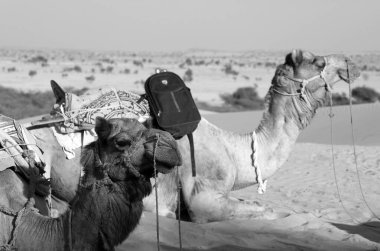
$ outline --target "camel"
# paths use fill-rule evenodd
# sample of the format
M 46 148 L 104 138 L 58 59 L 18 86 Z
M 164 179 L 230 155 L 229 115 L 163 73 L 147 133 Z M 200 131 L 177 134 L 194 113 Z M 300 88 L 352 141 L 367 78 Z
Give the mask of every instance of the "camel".
M 263 207 L 254 201 L 242 201 L 228 195 L 231 191 L 258 184 L 260 194 L 265 191 L 266 180 L 286 161 L 301 131 L 309 125 L 318 108 L 324 104 L 328 98 L 334 85 L 340 80 L 350 83 L 359 76 L 359 72 L 353 61 L 342 55 L 317 56 L 307 51 L 295 50 L 285 56 L 285 62 L 277 67 L 270 87 L 265 99 L 265 110 L 258 128 L 249 133 L 241 134 L 226 131 L 219 128 L 202 118 L 194 135 L 197 176 L 192 178 L 188 144 L 187 139 L 182 139 L 178 142 L 180 151 L 183 157 L 183 165 L 179 167 L 179 179 L 182 186 L 183 199 L 192 221 L 201 223 L 241 218 L 261 218 L 270 219 L 281 217 L 281 213 L 274 213 L 272 209 Z M 76 188 L 77 180 L 68 178 L 78 176 L 79 168 L 69 162 L 78 163 L 78 159 L 67 160 L 58 152 L 60 148 L 55 147 L 57 156 L 50 160 L 52 164 L 52 179 L 53 193 L 67 201 L 71 200 Z M 176 217 L 178 195 L 177 190 L 176 174 L 172 173 L 158 176 L 158 202 L 159 214 L 168 217 Z M 30 131 L 40 140 L 47 139 L 46 135 L 52 135 L 46 127 Z M 144 199 L 144 210 L 155 211 L 155 198 L 151 195 Z M 65 93 L 62 89 L 54 91 L 58 103 L 65 99 Z M 58 168 L 57 162 L 64 163 L 67 168 Z
M 356 66 L 347 58 L 342 55 L 316 56 L 307 51 L 295 50 L 285 57 L 285 62 L 277 68 L 270 87 L 265 99 L 265 110 L 261 121 L 257 129 L 250 133 L 238 134 L 220 129 L 203 118 L 193 134 L 194 138 L 197 173 L 196 177 L 192 177 L 188 143 L 186 139 L 182 139 L 178 142 L 183 158 L 183 164 L 180 168 L 179 179 L 182 185 L 182 195 L 192 221 L 201 223 L 242 218 L 258 218 L 271 219 L 284 216 L 283 213 L 274 213 L 272 209 L 265 208 L 253 201 L 242 201 L 229 196 L 229 192 L 259 183 L 259 192 L 264 192 L 266 181 L 286 161 L 301 131 L 309 125 L 318 108 L 327 100 L 334 84 L 340 80 L 350 83 L 360 75 Z M 158 177 L 158 192 L 160 214 L 173 217 L 177 203 L 176 176 L 174 173 Z M 144 206 L 146 210 L 153 211 L 156 205 L 152 195 L 144 199 Z
M 70 209 L 58 218 L 52 218 L 39 214 L 34 207 L 34 198 L 28 199 L 24 194 L 28 187 L 27 183 L 16 175 L 14 171 L 7 169 L 0 173 L 0 187 L 3 193 L 8 193 L 15 203 L 9 202 L 14 209 L 4 210 L 4 204 L 1 200 L 2 210 L 0 217 L 0 244 L 0 250 L 10 250 L 14 248 L 18 250 L 114 250 L 114 246 L 125 240 L 138 224 L 143 208 L 142 199 L 151 192 L 152 187 L 149 179 L 156 171 L 153 167 L 153 157 L 157 166 L 157 171 L 163 172 L 169 172 L 173 167 L 181 164 L 181 157 L 178 151 L 176 142 L 169 133 L 147 127 L 133 119 L 113 119 L 107 120 L 98 116 L 96 120 L 95 130 L 98 136 L 98 140 L 84 147 L 80 161 L 84 169 L 84 175 Z M 26 204 L 14 210 L 20 201 Z

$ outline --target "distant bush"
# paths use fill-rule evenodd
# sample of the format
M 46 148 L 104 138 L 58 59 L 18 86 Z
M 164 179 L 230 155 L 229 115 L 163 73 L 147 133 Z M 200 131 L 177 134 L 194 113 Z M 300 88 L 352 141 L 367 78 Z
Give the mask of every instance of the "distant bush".
M 80 66 L 76 65 L 72 67 L 65 67 L 63 70 L 63 72 L 75 72 L 80 73 L 82 72 L 82 68 Z
M 143 63 L 141 61 L 137 60 L 133 60 L 133 64 L 136 66 L 143 67 Z
M 112 73 L 112 72 L 114 68 L 111 66 L 107 66 L 106 69 L 105 69 L 107 73 Z
M 192 64 L 192 59 L 191 58 L 187 58 L 185 61 L 185 63 L 189 66 L 193 65 Z
M 85 77 L 86 81 L 90 83 L 93 83 L 91 82 L 95 81 L 95 76 L 92 75 L 90 76 Z
M 187 69 L 184 74 L 183 79 L 183 81 L 187 82 L 191 82 L 193 79 L 193 71 L 191 69 Z
M 361 87 L 357 87 L 352 90 L 352 95 L 358 103 L 370 103 L 380 101 L 380 94 L 373 89 L 368 87 L 363 86 Z
M 10 67 L 6 70 L 9 72 L 16 72 L 16 68 L 14 67 Z
M 27 60 L 28 63 L 38 63 L 47 64 L 48 62 L 47 58 L 44 57 L 40 55 L 36 55 L 38 56 L 35 56 Z
M 256 86 L 254 87 L 243 87 L 239 88 L 232 94 L 225 94 L 221 95 L 221 98 L 226 104 L 240 108 L 243 110 L 256 110 L 263 109 L 264 105 L 264 100 L 258 96 L 257 88 Z
M 32 77 L 36 75 L 37 73 L 37 71 L 35 70 L 30 70 L 28 74 L 31 78 Z
M 240 73 L 233 69 L 233 68 L 231 64 L 226 64 L 222 70 L 224 72 L 226 73 L 224 74 L 236 76 Z

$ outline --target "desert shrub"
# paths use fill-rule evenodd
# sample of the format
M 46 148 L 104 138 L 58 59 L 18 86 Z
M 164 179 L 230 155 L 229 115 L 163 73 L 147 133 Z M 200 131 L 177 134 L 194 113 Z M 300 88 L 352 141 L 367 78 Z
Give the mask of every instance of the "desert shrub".
M 205 61 L 203 60 L 198 60 L 200 61 L 195 61 L 195 63 L 194 64 L 198 66 L 200 65 L 204 65 L 205 63 Z
M 82 70 L 80 66 L 76 65 L 72 68 L 73 70 L 74 71 L 79 73 L 83 71 Z
M 47 64 L 48 61 L 47 58 L 44 57 L 40 55 L 36 55 L 38 56 L 35 56 L 31 58 L 28 60 L 26 61 L 29 63 L 36 63 Z
M 257 86 L 253 87 L 243 87 L 239 88 L 232 94 L 224 94 L 220 96 L 223 101 L 227 104 L 241 109 L 242 110 L 255 110 L 262 109 L 264 106 L 264 100 L 258 96 L 257 87 Z
M 80 73 L 82 72 L 82 68 L 80 66 L 76 65 L 72 67 L 65 67 L 63 70 L 63 72 L 75 72 Z
M 90 76 L 85 77 L 86 81 L 90 83 L 93 83 L 91 82 L 95 81 L 95 76 L 92 75 Z
M 193 79 L 193 71 L 191 69 L 187 69 L 184 74 L 183 79 L 183 81 L 187 82 L 191 82 Z
M 32 77 L 36 75 L 37 73 L 37 71 L 35 70 L 30 70 L 28 74 L 31 78 Z
M 380 101 L 380 93 L 376 92 L 374 89 L 367 87 L 363 86 L 361 87 L 357 87 L 352 90 L 352 97 L 359 103 L 370 103 Z
M 141 61 L 137 60 L 133 60 L 133 64 L 136 66 L 143 67 L 143 63 Z
M 240 73 L 233 69 L 233 68 L 231 64 L 226 64 L 222 70 L 224 72 L 226 73 L 224 74 L 236 76 Z
M 192 64 L 192 59 L 191 58 L 187 58 L 185 61 L 185 63 L 189 66 L 193 65 Z
M 106 69 L 105 69 L 107 73 L 112 73 L 112 72 L 114 68 L 111 66 L 107 66 Z
M 7 67 L 7 72 L 16 72 L 16 68 L 14 67 L 9 67 L 8 69 Z
M 128 68 L 125 68 L 123 72 L 125 74 L 130 74 L 131 72 L 132 71 Z
M 265 67 L 270 68 L 276 68 L 276 63 L 272 62 L 265 62 Z

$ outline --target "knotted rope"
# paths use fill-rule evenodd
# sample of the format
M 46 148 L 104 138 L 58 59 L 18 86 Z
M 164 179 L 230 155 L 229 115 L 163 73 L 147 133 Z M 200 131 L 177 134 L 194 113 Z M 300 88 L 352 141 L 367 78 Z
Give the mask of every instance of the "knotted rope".
M 256 175 L 256 181 L 258 182 L 258 186 L 257 190 L 259 194 L 262 194 L 266 192 L 266 190 L 267 180 L 263 180 L 261 170 L 257 162 L 257 140 L 256 133 L 254 130 L 251 135 L 252 139 L 252 156 L 251 154 L 252 161 L 252 165 L 255 169 Z

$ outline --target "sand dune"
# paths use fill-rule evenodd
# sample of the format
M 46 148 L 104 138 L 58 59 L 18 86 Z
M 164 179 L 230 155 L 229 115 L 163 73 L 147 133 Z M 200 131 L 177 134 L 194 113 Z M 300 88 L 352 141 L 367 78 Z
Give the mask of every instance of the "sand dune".
M 247 219 L 201 224 L 181 222 L 183 250 L 380 250 L 380 222 L 374 215 L 380 216 L 380 185 L 380 141 L 379 116 L 380 104 L 373 105 L 362 105 L 353 107 L 358 160 L 358 172 L 356 169 L 352 152 L 350 124 L 348 107 L 334 107 L 334 140 L 335 174 L 331 163 L 330 132 L 328 109 L 321 109 L 311 125 L 301 136 L 286 164 L 268 180 L 268 191 L 263 195 L 257 195 L 256 186 L 233 192 L 232 195 L 237 198 L 255 200 L 277 212 L 286 212 L 288 216 L 274 220 L 263 220 Z M 119 246 L 116 250 L 157 250 L 156 241 L 156 214 L 144 213 L 139 226 L 126 241 Z M 212 122 L 226 129 L 241 132 L 246 132 L 256 127 L 261 117 L 261 112 L 245 112 L 226 114 L 203 114 Z M 160 250 L 179 250 L 178 224 L 176 220 L 160 217 Z M 335 180 L 336 178 L 339 190 L 338 194 Z

